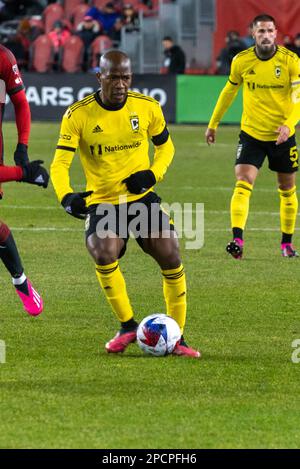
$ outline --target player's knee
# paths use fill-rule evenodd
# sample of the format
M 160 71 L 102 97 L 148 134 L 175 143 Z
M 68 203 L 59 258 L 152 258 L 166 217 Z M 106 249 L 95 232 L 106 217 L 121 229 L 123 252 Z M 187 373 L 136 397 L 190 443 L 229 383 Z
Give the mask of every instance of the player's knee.
M 243 181 L 248 183 L 249 184 L 253 185 L 255 181 L 255 177 L 254 177 L 250 174 L 245 174 L 241 175 L 238 175 L 237 177 L 237 181 Z
M 295 187 L 295 183 L 293 182 L 287 182 L 285 183 L 279 183 L 279 185 L 278 186 L 281 191 L 289 191 Z
M 106 265 L 115 262 L 118 258 L 118 253 L 116 249 L 116 247 L 109 243 L 100 242 L 96 243 L 91 243 L 87 242 L 87 248 L 90 254 L 93 258 L 96 264 L 101 265 Z
M 108 247 L 108 248 L 103 249 L 99 248 L 94 250 L 92 255 L 97 265 L 105 265 L 110 264 L 116 261 L 118 258 L 116 251 Z
M 166 248 L 162 254 L 161 252 L 161 259 L 166 267 L 164 268 L 169 269 L 174 269 L 180 266 L 181 262 L 180 254 L 179 252 L 179 248 L 175 245 L 170 245 L 167 249 Z
M 6 240 L 10 234 L 10 230 L 8 226 L 3 222 L 0 219 L 0 242 L 5 242 Z

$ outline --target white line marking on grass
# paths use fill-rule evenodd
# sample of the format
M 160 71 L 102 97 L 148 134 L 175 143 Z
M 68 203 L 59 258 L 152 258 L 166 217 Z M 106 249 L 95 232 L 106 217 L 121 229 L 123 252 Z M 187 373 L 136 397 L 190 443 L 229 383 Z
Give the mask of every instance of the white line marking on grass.
M 72 228 L 49 227 L 9 227 L 14 231 L 21 231 L 40 232 L 84 232 L 84 228 L 80 229 Z
M 64 209 L 63 208 L 59 206 L 43 206 L 13 205 L 3 205 L 1 209 L 5 208 L 9 209 L 28 210 L 57 210 L 57 209 L 61 211 Z M 251 211 L 249 215 L 268 216 L 266 215 L 275 216 L 279 216 L 279 212 L 263 211 Z M 204 208 L 204 213 L 207 214 L 223 214 L 225 215 L 230 213 L 230 211 L 228 210 L 205 210 Z M 186 214 L 187 213 L 195 213 L 195 209 L 189 210 L 191 209 L 185 209 Z M 299 214 L 300 216 L 300 211 Z
M 37 210 L 53 210 L 62 209 L 62 207 L 58 206 L 39 206 L 21 205 L 4 205 L 0 207 L 1 210 L 6 208 L 8 209 L 12 209 Z
M 78 232 L 82 233 L 84 230 L 84 228 L 80 229 L 72 228 L 50 227 L 11 227 L 11 230 L 15 231 L 19 231 L 42 232 Z M 280 228 L 264 227 L 266 228 L 247 228 L 247 232 L 248 231 L 260 232 L 258 231 L 266 232 L 280 232 Z M 231 232 L 231 228 L 207 228 L 204 232 Z M 187 231 L 186 234 L 194 234 L 194 232 Z M 300 228 L 295 228 L 295 231 L 300 231 Z
M 222 191 L 232 191 L 233 193 L 234 187 L 235 186 L 225 187 L 209 187 L 201 186 L 197 187 L 193 186 L 179 186 L 180 190 L 184 190 L 205 191 L 213 191 L 217 190 Z M 259 192 L 276 193 L 277 189 L 276 188 L 272 189 L 260 188 L 255 188 L 254 190 L 255 192 Z M 174 191 L 174 187 L 168 186 L 164 186 L 165 189 Z

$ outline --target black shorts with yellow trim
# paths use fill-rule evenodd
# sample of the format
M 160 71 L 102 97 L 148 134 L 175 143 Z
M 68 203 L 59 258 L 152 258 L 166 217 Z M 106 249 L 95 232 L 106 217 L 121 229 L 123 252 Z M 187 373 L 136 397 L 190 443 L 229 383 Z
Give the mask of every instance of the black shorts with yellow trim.
M 143 238 L 159 237 L 160 233 L 167 231 L 175 231 L 174 222 L 161 206 L 161 199 L 155 192 L 149 192 L 147 195 L 135 201 L 117 205 L 100 203 L 89 206 L 86 220 L 85 229 L 86 241 L 90 235 L 96 233 L 99 238 L 106 237 L 111 233 L 123 239 L 125 243 L 121 252 L 119 258 L 123 256 L 126 250 L 126 245 L 131 233 L 141 247 L 143 247 Z
M 298 170 L 299 163 L 298 160 L 298 152 L 295 138 L 295 134 L 292 136 L 285 142 L 277 146 L 275 141 L 263 141 L 256 139 L 245 132 L 241 130 L 239 137 L 239 142 L 236 155 L 235 165 L 242 164 L 249 164 L 254 166 L 259 169 L 263 164 L 266 157 L 268 157 L 269 169 L 276 172 L 287 173 L 292 173 Z

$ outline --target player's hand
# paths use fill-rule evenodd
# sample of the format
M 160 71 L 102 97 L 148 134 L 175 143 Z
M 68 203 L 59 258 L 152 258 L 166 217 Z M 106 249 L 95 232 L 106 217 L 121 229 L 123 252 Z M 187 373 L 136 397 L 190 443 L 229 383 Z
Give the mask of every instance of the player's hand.
M 216 139 L 215 137 L 216 135 L 216 131 L 215 129 L 207 128 L 206 132 L 205 133 L 206 141 L 208 145 L 215 143 Z
M 44 162 L 41 160 L 34 160 L 36 161 L 29 162 L 24 166 L 22 168 L 23 172 L 23 176 L 21 180 L 23 182 L 40 186 L 47 188 L 49 180 L 49 175 L 46 169 L 40 165 Z
M 276 145 L 279 145 L 287 141 L 289 137 L 290 133 L 290 130 L 288 126 L 284 125 L 278 127 L 276 131 L 279 133 L 278 137 L 276 141 Z
M 85 198 L 91 195 L 94 191 L 86 191 L 88 192 L 70 193 L 66 194 L 62 199 L 61 204 L 64 208 L 67 213 L 79 219 L 85 219 L 88 209 L 86 206 Z
M 27 148 L 28 148 L 26 144 L 18 143 L 16 149 L 14 153 L 14 160 L 16 165 L 24 167 L 29 161 L 27 150 Z
M 156 181 L 154 174 L 151 170 L 146 170 L 142 171 L 138 171 L 122 181 L 122 182 L 126 184 L 128 191 L 134 194 L 140 194 L 144 192 L 148 189 L 155 185 Z

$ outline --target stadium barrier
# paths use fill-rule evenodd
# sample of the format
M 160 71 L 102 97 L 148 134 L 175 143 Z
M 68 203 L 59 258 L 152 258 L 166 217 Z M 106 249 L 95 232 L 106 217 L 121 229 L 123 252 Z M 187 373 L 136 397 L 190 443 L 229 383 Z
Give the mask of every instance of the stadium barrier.
M 216 102 L 219 93 L 227 80 L 225 76 L 185 75 L 178 76 L 150 74 L 138 75 L 134 75 L 132 89 L 150 96 L 158 100 L 162 106 L 167 122 L 172 123 L 207 123 Z M 98 89 L 98 83 L 94 74 L 49 74 L 23 73 L 23 77 L 26 88 L 26 94 L 30 104 L 33 121 L 60 121 L 66 108 L 74 102 L 83 98 L 87 95 L 92 93 Z M 241 92 L 222 120 L 222 122 L 235 124 L 240 122 L 241 112 Z M 7 106 L 5 110 L 5 120 L 14 120 L 14 112 L 10 101 L 7 96 Z
M 183 75 L 177 76 L 176 97 L 176 123 L 200 123 L 207 124 L 215 105 L 220 92 L 227 80 L 227 76 L 196 76 Z M 239 91 L 238 95 L 230 108 L 222 119 L 222 123 L 238 124 L 241 118 L 242 100 L 242 93 Z
M 95 74 L 86 73 L 78 74 L 52 74 L 22 73 L 24 83 L 26 87 L 26 93 L 30 106 L 33 121 L 60 121 L 67 107 L 73 103 L 96 91 L 99 87 Z M 163 75 L 151 74 L 140 75 L 136 74 L 134 77 L 131 89 L 148 95 L 158 100 L 163 108 L 167 122 L 175 122 L 176 110 L 176 77 Z M 14 113 L 13 106 L 7 96 L 7 105 L 5 109 L 5 120 L 14 120 Z

